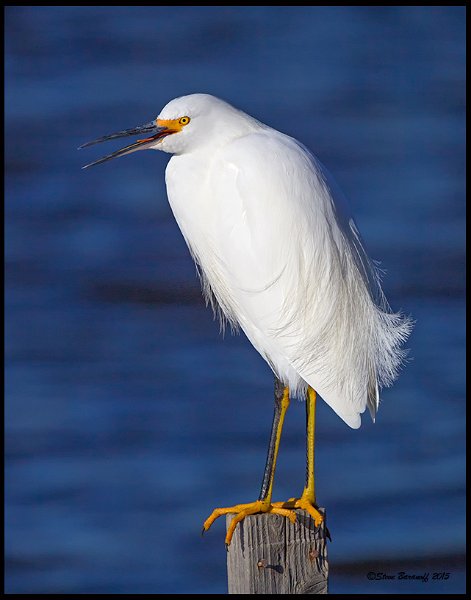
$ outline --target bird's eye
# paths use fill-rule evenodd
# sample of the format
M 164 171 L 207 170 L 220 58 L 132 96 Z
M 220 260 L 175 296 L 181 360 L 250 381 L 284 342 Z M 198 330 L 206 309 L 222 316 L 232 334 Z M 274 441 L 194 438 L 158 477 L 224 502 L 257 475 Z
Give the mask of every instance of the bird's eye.
M 182 125 L 186 125 L 190 122 L 190 118 L 188 116 L 184 116 L 179 119 L 179 123 Z

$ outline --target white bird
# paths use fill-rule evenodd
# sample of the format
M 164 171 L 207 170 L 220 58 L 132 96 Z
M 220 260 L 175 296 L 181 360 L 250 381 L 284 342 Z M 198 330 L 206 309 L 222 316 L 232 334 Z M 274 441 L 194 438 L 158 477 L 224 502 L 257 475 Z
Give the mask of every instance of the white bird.
M 413 327 L 409 317 L 391 311 L 381 289 L 378 269 L 367 256 L 354 221 L 348 213 L 344 198 L 329 173 L 316 157 L 298 141 L 266 125 L 217 98 L 204 94 L 194 94 L 170 100 L 155 120 L 143 126 L 109 135 L 84 145 L 146 132 L 149 136 L 86 166 L 87 167 L 142 149 L 161 150 L 172 154 L 166 170 L 166 185 L 170 206 L 197 266 L 206 299 L 220 317 L 221 323 L 240 328 L 275 373 L 275 409 L 268 455 L 259 500 L 214 511 L 204 524 L 203 532 L 221 514 L 236 513 L 225 538 L 228 546 L 236 524 L 250 513 L 273 512 L 295 520 L 295 508 L 307 509 L 318 526 L 323 519 L 316 507 L 314 487 L 314 429 L 316 392 L 351 428 L 360 428 L 362 414 L 368 406 L 373 421 L 378 407 L 380 387 L 392 385 L 406 353 L 400 348 Z M 291 396 L 306 397 L 307 421 L 307 478 L 302 497 L 275 503 L 271 502 L 274 473 L 284 416 Z

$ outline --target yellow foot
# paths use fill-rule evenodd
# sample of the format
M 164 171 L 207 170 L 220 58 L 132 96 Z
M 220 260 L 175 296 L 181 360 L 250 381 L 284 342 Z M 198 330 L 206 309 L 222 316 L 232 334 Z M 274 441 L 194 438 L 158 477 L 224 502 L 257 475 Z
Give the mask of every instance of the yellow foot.
M 307 511 L 311 516 L 314 520 L 316 527 L 320 526 L 324 519 L 323 515 L 316 508 L 311 500 L 304 497 L 299 498 L 292 498 L 287 501 L 283 502 L 277 502 L 271 505 L 277 509 L 285 509 L 293 511 L 295 509 L 302 509 Z
M 202 533 L 208 530 L 216 519 L 221 516 L 229 513 L 237 515 L 232 520 L 228 529 L 225 540 L 226 548 L 230 545 L 234 531 L 238 523 L 243 520 L 246 516 L 254 514 L 267 512 L 281 515 L 289 518 L 293 524 L 296 520 L 296 513 L 292 510 L 279 506 L 284 503 L 277 503 L 273 504 L 259 500 L 251 503 L 237 505 L 227 508 L 216 508 L 204 523 Z

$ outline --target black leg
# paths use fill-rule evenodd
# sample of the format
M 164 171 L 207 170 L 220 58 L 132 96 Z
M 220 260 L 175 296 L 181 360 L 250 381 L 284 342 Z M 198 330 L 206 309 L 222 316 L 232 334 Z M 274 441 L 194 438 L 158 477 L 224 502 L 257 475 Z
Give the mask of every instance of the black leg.
M 276 376 L 275 378 L 274 401 L 274 412 L 271 432 L 266 462 L 259 499 L 261 501 L 266 500 L 269 494 L 271 495 L 272 488 L 277 455 L 284 415 L 289 404 L 289 399 L 288 390 Z

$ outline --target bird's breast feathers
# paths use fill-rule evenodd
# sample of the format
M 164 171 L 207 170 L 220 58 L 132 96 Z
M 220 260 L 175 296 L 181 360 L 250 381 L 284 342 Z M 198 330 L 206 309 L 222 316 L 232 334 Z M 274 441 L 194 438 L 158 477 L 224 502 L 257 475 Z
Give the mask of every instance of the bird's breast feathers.
M 184 236 L 213 287 L 223 283 L 231 289 L 233 298 L 248 312 L 254 310 L 253 319 L 260 324 L 266 321 L 273 327 L 280 326 L 281 306 L 299 285 L 307 260 L 311 262 L 309 271 L 316 267 L 316 258 L 323 263 L 328 257 L 331 246 L 326 238 L 335 238 L 340 235 L 335 219 L 330 193 L 320 171 L 311 157 L 297 142 L 281 134 L 274 136 L 263 131 L 237 139 L 215 152 L 213 156 L 187 155 L 172 158 L 167 171 L 167 183 L 170 203 Z

